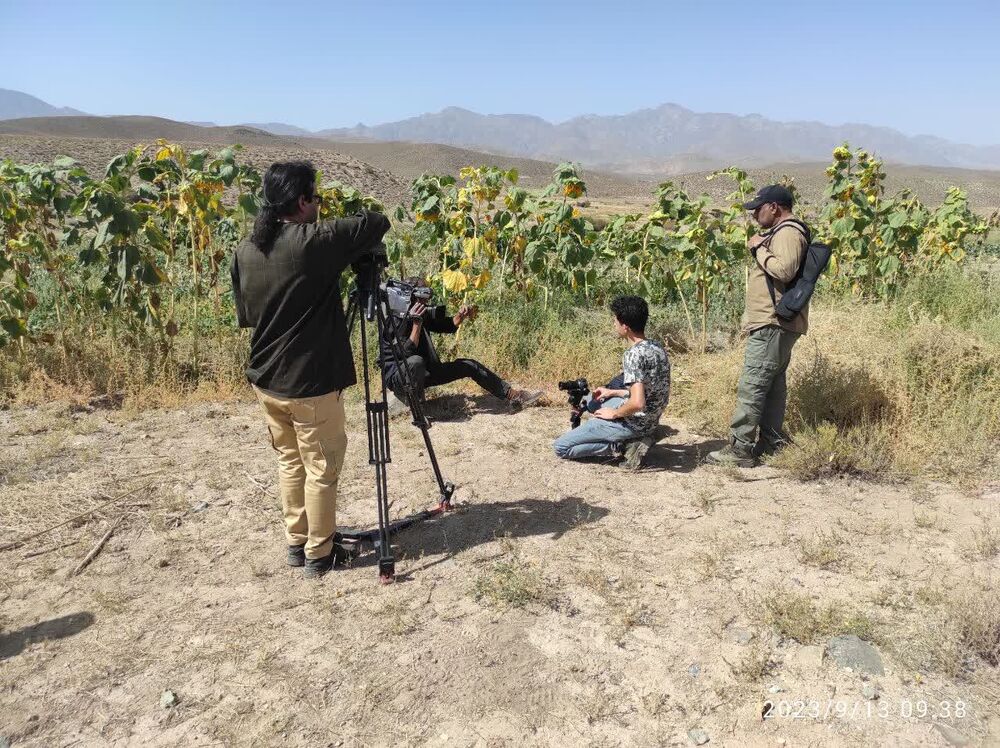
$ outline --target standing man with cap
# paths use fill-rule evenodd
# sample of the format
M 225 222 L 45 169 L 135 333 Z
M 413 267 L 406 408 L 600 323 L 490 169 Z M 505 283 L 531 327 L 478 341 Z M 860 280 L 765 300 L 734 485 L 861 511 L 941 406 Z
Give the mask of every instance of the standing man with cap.
M 786 405 L 786 373 L 794 344 L 808 328 L 808 305 L 790 321 L 778 317 L 774 310 L 785 290 L 796 278 L 804 261 L 809 241 L 808 229 L 792 214 L 793 196 L 783 185 L 769 185 L 761 189 L 753 200 L 743 204 L 763 230 L 748 240 L 747 245 L 752 258 L 747 282 L 743 332 L 748 335 L 744 366 L 737 390 L 737 405 L 731 421 L 729 445 L 708 455 L 706 461 L 711 464 L 752 468 L 761 455 L 772 454 L 784 444 L 782 427 Z
M 328 221 L 318 221 L 320 198 L 316 191 L 316 169 L 306 161 L 272 163 L 263 177 L 263 204 L 250 235 L 235 249 L 231 269 L 235 306 L 240 327 L 254 328 L 246 374 L 265 415 L 271 443 L 278 457 L 280 492 L 284 517 L 288 566 L 303 567 L 306 578 L 320 577 L 333 567 L 339 549 L 335 547 L 337 485 L 347 446 L 343 392 L 357 380 L 340 289 L 341 272 L 369 257 L 391 225 L 387 218 L 376 212 L 363 211 L 354 217 Z

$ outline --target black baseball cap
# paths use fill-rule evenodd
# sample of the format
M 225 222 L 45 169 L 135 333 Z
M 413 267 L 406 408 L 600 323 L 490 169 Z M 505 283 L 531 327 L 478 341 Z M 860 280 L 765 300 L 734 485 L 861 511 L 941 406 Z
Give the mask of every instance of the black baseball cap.
M 752 211 L 764 204 L 773 202 L 788 208 L 792 207 L 794 202 L 792 194 L 785 186 L 776 184 L 766 186 L 761 188 L 753 199 L 743 204 L 744 208 Z

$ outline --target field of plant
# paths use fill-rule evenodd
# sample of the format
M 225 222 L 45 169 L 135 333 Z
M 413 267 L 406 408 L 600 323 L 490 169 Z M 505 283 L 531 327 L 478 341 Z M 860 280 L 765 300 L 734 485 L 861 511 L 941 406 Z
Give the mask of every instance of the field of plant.
M 116 334 L 157 337 L 165 356 L 173 355 L 172 339 L 180 333 L 192 337 L 191 364 L 197 372 L 205 319 L 218 319 L 228 290 L 225 272 L 232 247 L 246 232 L 259 206 L 260 173 L 237 162 L 237 148 L 186 153 L 181 147 L 163 142 L 116 156 L 101 179 L 94 179 L 67 156 L 46 165 L 19 166 L 6 161 L 0 171 L 0 234 L 2 238 L 0 304 L 1 345 L 12 340 L 24 345 L 99 319 Z M 698 317 L 704 343 L 711 300 L 731 289 L 733 268 L 745 264 L 745 242 L 754 230 L 741 205 L 756 189 L 742 170 L 731 168 L 710 176 L 734 182 L 730 205 L 719 210 L 706 195 L 691 197 L 668 181 L 660 185 L 650 213 L 606 217 L 598 227 L 575 205 L 587 192 L 573 165 L 562 164 L 546 190 L 535 194 L 517 187 L 517 173 L 491 167 L 463 168 L 459 177 L 426 175 L 413 182 L 412 220 L 402 208 L 390 243 L 394 267 L 403 275 L 410 260 L 431 261 L 431 277 L 447 295 L 502 300 L 505 292 L 528 298 L 566 292 L 597 301 L 629 288 L 656 301 L 680 300 L 693 338 Z M 938 208 L 927 208 L 909 194 L 885 195 L 883 164 L 863 151 L 836 148 L 825 202 L 802 216 L 835 250 L 830 285 L 866 298 L 889 298 L 902 280 L 962 259 L 966 242 L 985 235 L 990 225 L 970 212 L 964 193 L 953 187 Z M 349 214 L 363 207 L 380 207 L 376 201 L 338 183 L 321 183 L 325 217 Z
M 246 336 L 235 329 L 228 269 L 231 250 L 251 225 L 260 201 L 261 173 L 239 161 L 239 147 L 193 151 L 162 141 L 114 157 L 101 177 L 91 175 L 66 156 L 48 164 L 0 166 L 0 390 L 6 399 L 43 400 L 60 391 L 90 397 L 113 394 L 147 406 L 199 392 L 241 392 Z M 598 311 L 614 293 L 635 292 L 651 300 L 655 331 L 682 359 L 674 409 L 688 409 L 712 432 L 722 434 L 740 353 L 731 346 L 741 310 L 747 238 L 756 230 L 740 205 L 756 190 L 744 171 L 731 167 L 708 177 L 732 183 L 727 205 L 662 182 L 647 213 L 605 216 L 588 214 L 585 185 L 572 164 L 562 164 L 545 190 L 520 189 L 517 172 L 488 166 L 464 168 L 456 177 L 425 175 L 413 181 L 411 208 L 398 207 L 388 241 L 393 275 L 426 275 L 445 299 L 479 303 L 483 320 L 451 344 L 525 380 L 546 383 L 578 373 L 600 378 L 616 367 L 616 350 L 595 340 L 593 330 L 606 324 Z M 886 194 L 883 164 L 868 153 L 843 146 L 834 150 L 824 201 L 797 207 L 817 238 L 831 244 L 834 256 L 817 298 L 842 319 L 838 329 L 824 331 L 821 315 L 810 370 L 793 385 L 790 424 L 804 437 L 785 459 L 812 455 L 804 475 L 820 469 L 871 474 L 922 472 L 965 476 L 980 469 L 1000 428 L 993 404 L 996 340 L 981 341 L 981 327 L 993 328 L 996 283 L 986 238 L 998 219 L 976 216 L 959 188 L 950 188 L 939 206 L 928 207 L 908 193 Z M 319 176 L 325 218 L 381 207 L 373 198 Z M 957 459 L 948 448 L 901 436 L 919 433 L 931 424 L 966 440 Z M 851 456 L 868 454 L 879 443 L 880 465 L 856 464 Z M 943 336 L 933 326 L 957 327 Z

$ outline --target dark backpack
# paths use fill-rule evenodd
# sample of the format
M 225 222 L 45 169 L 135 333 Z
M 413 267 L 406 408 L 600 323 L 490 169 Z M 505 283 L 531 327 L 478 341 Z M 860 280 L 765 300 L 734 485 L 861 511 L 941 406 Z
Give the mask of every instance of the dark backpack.
M 780 225 L 778 230 L 786 225 L 796 229 L 806 238 L 808 245 L 804 259 L 792 281 L 787 285 L 780 302 L 776 302 L 774 280 L 767 272 L 754 253 L 754 257 L 764 274 L 771 299 L 778 317 L 787 321 L 794 319 L 807 305 L 815 289 L 817 281 L 829 263 L 832 253 L 826 244 L 812 240 L 810 231 L 806 225 L 798 221 L 790 220 Z M 777 229 L 765 241 L 769 245 Z

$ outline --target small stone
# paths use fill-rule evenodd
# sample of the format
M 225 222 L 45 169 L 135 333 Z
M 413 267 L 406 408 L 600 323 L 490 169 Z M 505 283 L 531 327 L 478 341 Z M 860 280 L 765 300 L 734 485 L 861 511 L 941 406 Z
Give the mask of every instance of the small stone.
M 202 500 L 193 505 L 192 506 L 190 511 L 193 513 L 198 513 L 204 511 L 209 508 L 210 504 L 206 501 Z
M 946 741 L 951 745 L 957 748 L 961 748 L 970 744 L 970 740 L 950 726 L 940 723 L 935 723 L 935 727 Z
M 161 695 L 160 704 L 162 708 L 167 709 L 176 705 L 179 700 L 174 691 L 168 689 L 163 691 Z
M 688 732 L 688 737 L 692 740 L 695 745 L 704 745 L 710 741 L 710 737 L 704 730 L 698 729 L 693 729 Z
M 156 563 L 157 568 L 165 568 L 170 565 L 170 561 L 164 558 L 160 558 Z
M 866 683 L 862 689 L 862 694 L 865 699 L 871 701 L 877 700 L 880 695 L 879 687 L 871 683 Z
M 884 675 L 884 667 L 878 651 L 869 643 L 862 640 L 856 635 L 831 637 L 826 647 L 826 655 L 842 668 L 851 672 L 857 671 L 877 675 Z
M 783 689 L 778 685 L 772 685 L 769 689 L 769 693 L 774 694 L 781 693 Z
M 692 677 L 696 677 L 700 674 L 701 670 L 700 665 L 693 663 L 688 667 L 688 672 Z

